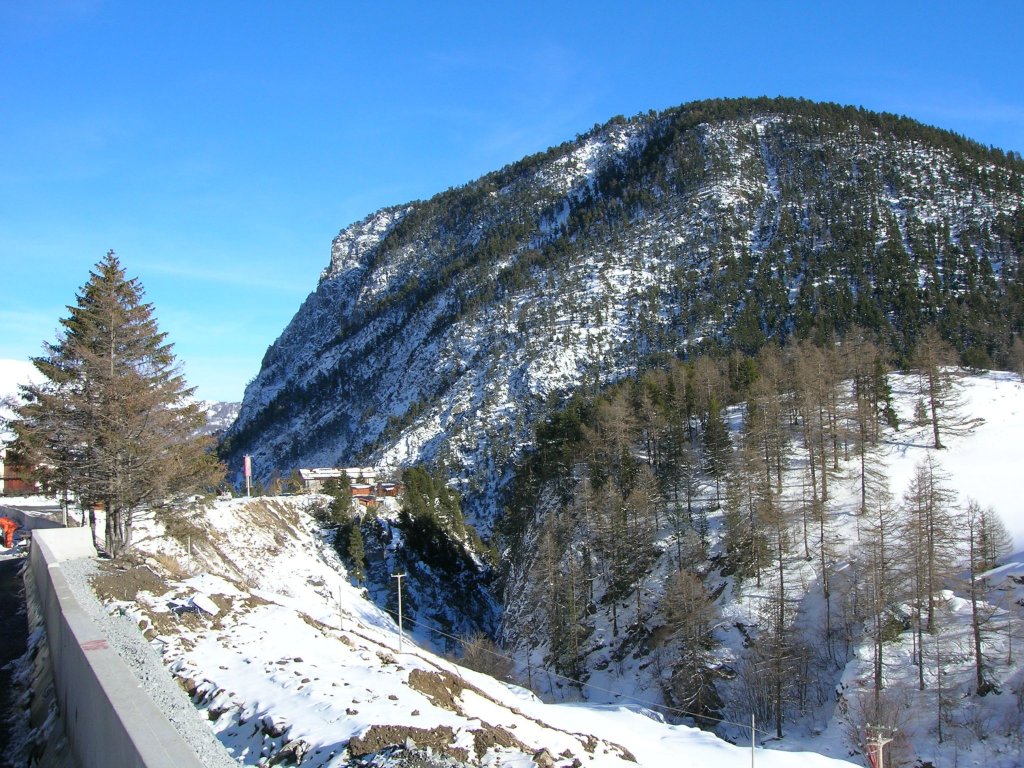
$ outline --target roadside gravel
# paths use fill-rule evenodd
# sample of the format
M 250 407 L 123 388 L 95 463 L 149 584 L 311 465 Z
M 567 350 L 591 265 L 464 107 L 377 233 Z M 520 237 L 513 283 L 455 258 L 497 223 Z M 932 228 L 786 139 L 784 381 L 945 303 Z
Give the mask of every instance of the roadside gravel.
M 145 640 L 132 619 L 126 616 L 107 614 L 89 585 L 89 577 L 98 570 L 96 561 L 89 559 L 60 562 L 60 567 L 66 577 L 72 592 L 82 607 L 98 625 L 129 668 L 133 671 L 143 688 L 185 741 L 192 747 L 203 764 L 211 768 L 236 768 L 240 764 L 234 760 L 210 729 L 208 721 L 194 706 L 182 688 L 176 683 L 155 649 Z

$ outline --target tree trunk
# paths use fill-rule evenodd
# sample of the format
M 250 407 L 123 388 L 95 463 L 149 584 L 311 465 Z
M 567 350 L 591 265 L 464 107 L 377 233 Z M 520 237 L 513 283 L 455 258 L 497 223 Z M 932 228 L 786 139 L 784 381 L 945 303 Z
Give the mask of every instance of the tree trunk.
M 989 691 L 983 675 L 983 663 L 981 629 L 981 623 L 979 615 L 976 581 L 974 580 L 973 567 L 970 577 L 970 596 L 972 612 L 972 629 L 975 661 L 976 683 L 978 695 L 984 695 Z

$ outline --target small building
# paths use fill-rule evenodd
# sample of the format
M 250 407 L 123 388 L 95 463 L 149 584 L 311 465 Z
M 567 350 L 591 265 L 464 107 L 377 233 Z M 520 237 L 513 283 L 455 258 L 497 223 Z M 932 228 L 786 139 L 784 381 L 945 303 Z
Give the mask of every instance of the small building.
M 332 468 L 300 468 L 298 471 L 303 484 L 304 490 L 311 493 L 318 493 L 322 491 L 324 485 L 327 480 L 340 478 L 343 470 Z
M 348 478 L 350 485 L 354 488 L 358 485 L 374 486 L 376 482 L 376 470 L 371 467 L 358 467 L 354 468 L 311 468 L 298 470 L 305 491 L 312 493 L 321 493 L 327 480 L 341 478 L 343 474 Z M 353 489 L 353 495 L 357 495 Z
M 367 484 L 351 484 L 351 494 L 353 498 L 361 500 L 368 500 L 376 497 L 375 486 Z
M 377 487 L 377 493 L 378 497 L 397 497 L 402 489 L 401 485 L 394 483 L 380 483 Z
M 17 460 L 15 456 L 9 452 L 7 446 L 0 446 L 0 495 L 30 495 L 39 491 L 38 485 L 30 478 L 31 473 L 30 468 Z
M 347 475 L 351 484 L 361 483 L 362 484 L 374 485 L 376 481 L 376 470 L 371 467 L 363 467 L 361 468 L 346 468 L 343 470 Z

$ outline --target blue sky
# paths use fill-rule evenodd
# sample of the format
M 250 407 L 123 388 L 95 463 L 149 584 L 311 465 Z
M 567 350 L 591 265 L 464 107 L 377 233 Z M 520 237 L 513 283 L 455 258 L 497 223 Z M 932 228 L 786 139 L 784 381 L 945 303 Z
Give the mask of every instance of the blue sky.
M 1024 88 L 1020 77 L 1024 2 L 891 2 L 885 3 L 487 2 L 136 2 L 0 0 L 0 357 L 22 359 L 41 353 L 92 267 L 112 248 L 131 275 L 139 278 L 199 397 L 237 401 L 263 355 L 316 284 L 337 231 L 381 207 L 421 199 L 569 139 L 610 118 L 713 97 L 781 95 L 844 103 L 903 114 L 1006 149 L 1024 152 Z

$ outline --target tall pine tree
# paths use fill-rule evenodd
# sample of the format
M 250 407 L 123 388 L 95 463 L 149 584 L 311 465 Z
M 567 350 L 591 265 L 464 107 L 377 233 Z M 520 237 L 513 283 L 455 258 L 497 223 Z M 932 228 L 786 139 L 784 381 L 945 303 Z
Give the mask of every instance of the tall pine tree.
M 114 557 L 131 544 L 132 515 L 142 507 L 162 504 L 217 484 L 224 473 L 208 451 L 209 439 L 194 437 L 205 418 L 191 396 L 165 333 L 159 332 L 152 305 L 143 302 L 144 290 L 137 279 L 129 279 L 112 250 L 97 264 L 62 325 L 56 342 L 44 344 L 45 354 L 32 361 L 45 380 L 22 388 L 25 404 L 18 409 L 15 427 L 19 443 L 42 477 L 74 493 L 82 507 L 106 512 L 105 549 Z

